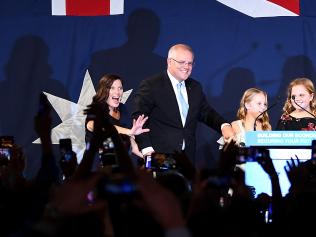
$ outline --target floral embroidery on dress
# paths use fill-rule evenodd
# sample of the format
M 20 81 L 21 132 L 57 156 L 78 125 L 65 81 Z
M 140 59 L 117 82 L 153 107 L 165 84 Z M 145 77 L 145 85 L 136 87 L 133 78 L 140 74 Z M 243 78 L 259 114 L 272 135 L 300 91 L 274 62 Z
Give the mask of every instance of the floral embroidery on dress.
M 281 130 L 287 130 L 306 131 L 316 131 L 316 119 L 314 118 L 308 117 L 296 118 L 288 114 L 282 114 L 279 121 L 278 128 Z
M 315 124 L 310 122 L 310 124 L 309 122 L 306 128 L 302 128 L 301 130 L 306 131 L 315 131 L 316 129 Z
M 291 116 L 287 114 L 283 114 L 281 117 L 281 120 L 287 121 L 292 120 L 292 117 Z

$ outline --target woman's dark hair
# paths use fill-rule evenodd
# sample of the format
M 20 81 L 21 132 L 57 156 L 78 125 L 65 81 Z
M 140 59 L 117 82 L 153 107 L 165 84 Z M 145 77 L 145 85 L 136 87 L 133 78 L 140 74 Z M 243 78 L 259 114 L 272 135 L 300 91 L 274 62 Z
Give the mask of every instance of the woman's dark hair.
M 93 98 L 93 103 L 98 103 L 105 104 L 109 96 L 109 92 L 111 88 L 111 87 L 116 80 L 120 80 L 123 85 L 123 82 L 119 75 L 111 74 L 105 74 L 107 75 L 103 75 L 99 81 L 99 82 L 96 94 Z

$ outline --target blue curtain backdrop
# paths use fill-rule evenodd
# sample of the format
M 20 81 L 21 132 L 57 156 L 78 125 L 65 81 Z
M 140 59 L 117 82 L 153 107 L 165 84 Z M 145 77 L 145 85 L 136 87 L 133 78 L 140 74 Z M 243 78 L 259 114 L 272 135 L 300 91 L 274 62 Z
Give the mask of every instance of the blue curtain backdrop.
M 36 173 L 39 166 L 39 145 L 31 144 L 37 137 L 33 129 L 33 118 L 37 111 L 39 92 L 46 91 L 56 96 L 77 102 L 86 69 L 90 68 L 94 86 L 102 73 L 117 73 L 125 79 L 125 89 L 136 89 L 142 79 L 165 68 L 168 48 L 175 43 L 185 43 L 191 45 L 195 52 L 196 62 L 192 76 L 202 83 L 209 102 L 224 116 L 229 120 L 234 120 L 240 98 L 244 90 L 254 86 L 262 88 L 268 92 L 270 105 L 280 95 L 282 101 L 270 111 L 270 115 L 273 127 L 280 115 L 288 82 L 298 76 L 306 76 L 315 81 L 316 44 L 315 39 L 316 22 L 315 18 L 316 4 L 313 0 L 301 0 L 301 17 L 252 18 L 225 6 L 214 0 L 175 0 L 171 1 L 125 0 L 124 15 L 93 17 L 77 17 L 51 16 L 50 0 L 0 0 L 0 9 L 0 91 L 1 105 L 0 134 L 7 134 L 15 136 L 16 142 L 24 147 L 28 155 L 26 175 L 31 177 Z M 216 142 L 220 135 L 201 124 L 198 129 L 197 166 L 212 166 L 217 159 L 218 149 Z M 57 113 L 53 112 L 54 126 L 60 123 Z M 127 103 L 129 107 L 132 100 L 133 93 Z

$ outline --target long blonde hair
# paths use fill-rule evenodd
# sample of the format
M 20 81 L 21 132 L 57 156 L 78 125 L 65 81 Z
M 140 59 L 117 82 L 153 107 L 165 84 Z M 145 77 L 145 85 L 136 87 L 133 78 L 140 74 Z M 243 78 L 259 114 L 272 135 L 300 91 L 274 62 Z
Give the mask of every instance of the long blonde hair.
M 295 109 L 291 102 L 292 90 L 293 87 L 298 85 L 302 85 L 305 87 L 309 94 L 314 94 L 315 92 L 314 85 L 312 81 L 310 79 L 306 78 L 296 78 L 298 79 L 294 79 L 289 85 L 287 91 L 287 99 L 284 105 L 283 110 L 283 115 L 288 115 L 294 111 Z M 310 105 L 311 113 L 315 115 L 316 117 L 316 103 L 315 96 L 313 96 L 313 98 L 310 103 Z
M 244 121 L 246 117 L 247 111 L 245 104 L 251 101 L 255 95 L 260 94 L 264 94 L 267 102 L 267 93 L 264 91 L 260 89 L 256 88 L 250 88 L 246 90 L 243 95 L 240 102 L 240 106 L 237 112 L 237 116 L 239 119 Z M 258 120 L 262 125 L 262 130 L 271 130 L 271 126 L 269 122 L 269 117 L 267 112 L 265 112 Z

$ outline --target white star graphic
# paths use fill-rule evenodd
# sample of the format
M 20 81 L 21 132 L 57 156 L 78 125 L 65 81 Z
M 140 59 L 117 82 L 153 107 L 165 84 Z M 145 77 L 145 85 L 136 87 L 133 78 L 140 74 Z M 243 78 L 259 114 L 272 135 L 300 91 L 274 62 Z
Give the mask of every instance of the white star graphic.
M 59 144 L 59 139 L 70 138 L 72 141 L 73 150 L 76 152 L 78 161 L 79 162 L 81 161 L 85 148 L 85 122 L 86 116 L 83 112 L 92 101 L 93 96 L 96 94 L 89 72 L 87 70 L 84 78 L 82 87 L 79 98 L 77 103 L 74 103 L 65 99 L 52 95 L 46 92 L 44 92 L 53 107 L 62 121 L 63 122 L 52 129 L 51 133 L 52 143 L 55 144 Z M 127 100 L 133 89 L 131 89 L 125 92 L 124 91 L 121 101 L 124 104 Z M 39 138 L 32 143 L 41 144 L 40 139 Z

